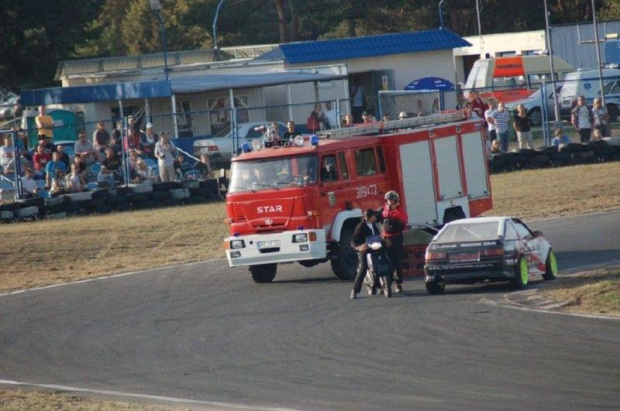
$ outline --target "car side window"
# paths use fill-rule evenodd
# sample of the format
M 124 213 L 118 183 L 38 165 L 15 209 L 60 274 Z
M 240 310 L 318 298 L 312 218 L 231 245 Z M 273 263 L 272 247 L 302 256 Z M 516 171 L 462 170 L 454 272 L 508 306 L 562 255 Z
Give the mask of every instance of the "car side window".
M 515 241 L 519 239 L 516 229 L 514 227 L 511 222 L 507 221 L 505 227 L 505 240 L 510 241 Z
M 521 239 L 532 239 L 534 236 L 532 232 L 521 221 L 513 219 L 512 222 L 513 223 L 518 234 Z

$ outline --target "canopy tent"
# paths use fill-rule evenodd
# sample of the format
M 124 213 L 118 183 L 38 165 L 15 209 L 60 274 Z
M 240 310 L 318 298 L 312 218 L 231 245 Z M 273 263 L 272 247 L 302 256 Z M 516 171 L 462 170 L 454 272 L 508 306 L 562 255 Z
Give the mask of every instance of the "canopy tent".
M 437 77 L 424 77 L 419 79 L 415 80 L 407 85 L 404 89 L 411 91 L 439 91 L 439 99 L 440 109 L 443 110 L 445 106 L 445 100 L 444 93 L 454 91 L 455 87 L 453 83 L 445 79 Z

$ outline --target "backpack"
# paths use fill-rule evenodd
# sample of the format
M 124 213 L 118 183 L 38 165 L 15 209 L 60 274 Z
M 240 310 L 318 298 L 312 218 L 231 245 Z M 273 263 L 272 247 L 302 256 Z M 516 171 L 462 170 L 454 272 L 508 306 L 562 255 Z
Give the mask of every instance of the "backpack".
M 316 118 L 311 115 L 311 116 L 308 117 L 306 125 L 306 129 L 310 132 L 314 132 L 318 130 L 320 127 L 319 122 Z

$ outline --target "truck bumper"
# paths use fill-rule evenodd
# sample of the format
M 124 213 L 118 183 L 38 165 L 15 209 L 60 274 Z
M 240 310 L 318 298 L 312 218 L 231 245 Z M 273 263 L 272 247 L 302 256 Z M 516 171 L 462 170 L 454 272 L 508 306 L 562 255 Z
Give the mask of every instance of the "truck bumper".
M 226 238 L 226 254 L 230 267 L 245 266 L 319 259 L 325 259 L 327 255 L 326 235 L 324 230 L 297 230 L 276 233 L 260 234 Z M 295 237 L 306 233 L 307 241 L 294 241 Z M 236 248 L 232 247 L 232 242 L 236 242 Z M 239 247 L 239 241 L 244 242 Z M 315 236 L 315 241 L 311 239 Z

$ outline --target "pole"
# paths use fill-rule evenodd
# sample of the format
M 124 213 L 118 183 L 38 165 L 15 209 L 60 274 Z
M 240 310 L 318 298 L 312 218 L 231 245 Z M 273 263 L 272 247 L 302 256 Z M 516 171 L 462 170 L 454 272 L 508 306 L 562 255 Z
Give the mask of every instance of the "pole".
M 439 11 L 440 25 L 440 29 L 443 29 L 443 16 L 442 5 L 445 0 L 441 0 L 439 3 L 438 7 Z
M 163 47 L 164 59 L 164 72 L 166 81 L 170 80 L 169 79 L 169 72 L 167 60 L 167 44 L 164 24 L 163 22 L 163 18 L 161 14 L 161 10 L 157 8 L 156 13 L 157 17 L 160 27 Z
M 216 9 L 216 12 L 214 17 L 213 26 L 213 35 L 214 49 L 218 51 L 217 38 L 217 22 L 219 14 L 219 12 L 225 0 L 220 0 Z
M 552 94 L 554 105 L 554 129 L 558 128 L 560 117 L 557 95 L 556 78 L 551 40 L 551 34 L 549 22 L 549 14 L 547 4 L 547 0 L 545 0 L 544 3 L 545 20 L 546 28 L 546 46 L 548 51 L 550 62 L 551 73 L 552 87 Z M 547 95 L 545 94 L 543 97 L 544 105 L 546 106 Z
M 597 59 L 599 74 L 601 100 L 603 107 L 606 105 L 605 100 L 605 96 L 603 90 L 603 76 L 601 60 L 598 32 L 596 16 L 596 11 L 595 4 L 594 0 L 592 0 L 592 13 L 594 33 L 596 50 Z
M 479 39 L 480 59 L 484 58 L 483 53 L 483 43 L 481 31 L 480 7 L 480 5 L 479 0 L 476 0 L 477 23 L 478 25 Z

